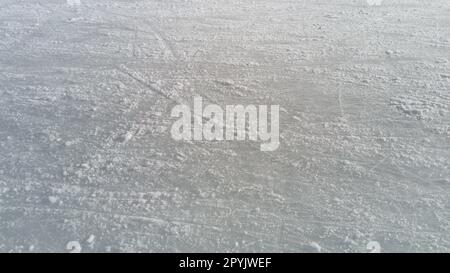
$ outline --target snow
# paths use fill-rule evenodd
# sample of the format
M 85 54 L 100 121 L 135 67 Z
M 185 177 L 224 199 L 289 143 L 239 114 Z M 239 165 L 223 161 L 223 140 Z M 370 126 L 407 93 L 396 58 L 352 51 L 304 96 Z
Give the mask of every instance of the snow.
M 368 5 L 371 6 L 381 6 L 381 5 L 383 2 L 383 0 L 367 0 Z
M 374 241 L 370 241 L 367 245 L 367 250 L 371 251 L 369 252 L 372 253 L 381 253 L 381 246 L 378 242 Z
M 67 4 L 70 6 L 77 6 L 81 5 L 81 0 L 67 0 Z
M 82 248 L 79 242 L 75 241 L 71 241 L 67 243 L 66 248 L 70 253 L 80 253 L 82 252 Z
M 0 14 L 0 252 L 200 252 L 449 252 L 450 247 L 450 1 L 392 0 L 377 1 L 359 0 L 226 0 L 138 0 L 28 1 L 2 0 Z M 178 104 L 189 104 L 200 95 L 204 104 L 231 105 L 280 105 L 280 147 L 274 152 L 260 152 L 258 143 L 247 141 L 176 141 L 171 138 L 171 109 Z
M 311 242 L 310 245 L 312 247 L 317 251 L 315 252 L 320 252 L 318 253 L 322 252 L 322 249 L 320 245 L 316 242 Z
M 91 234 L 86 241 L 87 243 L 92 244 L 94 243 L 95 239 L 95 235 Z
M 59 198 L 55 196 L 49 196 L 49 199 L 50 203 L 54 204 L 58 202 L 59 200 Z

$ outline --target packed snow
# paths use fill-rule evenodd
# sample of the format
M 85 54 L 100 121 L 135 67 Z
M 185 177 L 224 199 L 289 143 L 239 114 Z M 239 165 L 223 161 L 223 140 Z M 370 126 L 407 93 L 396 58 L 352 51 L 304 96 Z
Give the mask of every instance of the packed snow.
M 446 0 L 425 1 L 421 0 L 223 0 L 1 0 L 0 10 L 0 252 L 405 252 L 450 252 L 450 2 Z M 258 143 L 247 141 L 175 141 L 169 133 L 173 122 L 170 112 L 175 105 L 192 102 L 197 95 L 207 103 L 222 105 L 280 105 L 280 147 L 274 152 L 261 152 Z

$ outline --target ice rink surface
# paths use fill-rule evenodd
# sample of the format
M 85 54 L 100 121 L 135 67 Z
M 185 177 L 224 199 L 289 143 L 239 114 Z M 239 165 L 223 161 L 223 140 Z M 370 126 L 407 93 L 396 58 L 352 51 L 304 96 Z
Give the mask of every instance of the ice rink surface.
M 370 6 L 366 0 L 150 0 L 146 1 L 128 0 L 1 0 L 0 10 L 0 252 L 69 252 L 145 252 L 369 252 L 374 244 L 383 252 L 449 252 L 450 248 L 450 1 L 386 0 L 379 6 Z M 190 103 L 195 96 L 201 96 L 205 102 L 221 105 L 245 104 L 280 104 L 280 148 L 273 152 L 261 152 L 256 142 L 173 141 L 170 134 L 170 109 L 180 102 Z

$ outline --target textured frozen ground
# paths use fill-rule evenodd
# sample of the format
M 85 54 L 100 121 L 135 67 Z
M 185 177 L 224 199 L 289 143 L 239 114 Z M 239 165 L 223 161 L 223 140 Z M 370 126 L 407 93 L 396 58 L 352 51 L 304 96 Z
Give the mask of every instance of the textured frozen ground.
M 65 252 L 68 241 L 78 241 L 83 252 L 242 251 L 248 252 L 279 251 L 366 252 L 369 241 L 378 241 L 383 251 L 450 251 L 450 5 L 448 1 L 386 0 L 378 7 L 369 7 L 364 0 L 315 1 L 289 0 L 183 0 L 81 0 L 81 5 L 69 6 L 65 0 L 1 0 L 0 10 L 0 252 L 50 251 Z M 278 104 L 282 107 L 280 128 L 282 143 L 277 152 L 261 153 L 257 142 L 174 142 L 170 136 L 170 109 L 179 101 L 191 101 L 195 95 L 217 104 Z

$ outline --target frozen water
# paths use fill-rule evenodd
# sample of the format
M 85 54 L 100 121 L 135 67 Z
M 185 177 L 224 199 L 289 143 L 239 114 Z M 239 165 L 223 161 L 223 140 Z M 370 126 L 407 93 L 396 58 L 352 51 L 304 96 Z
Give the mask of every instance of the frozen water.
M 204 0 L 136 0 L 30 1 L 2 0 L 0 17 L 0 252 L 182 252 L 263 252 L 382 252 L 389 251 L 424 252 L 450 252 L 450 31 L 450 1 L 392 0 L 378 1 L 356 0 L 316 1 L 268 0 L 251 1 L 239 0 L 216 1 Z M 260 152 L 259 143 L 248 141 L 176 141 L 172 139 L 170 110 L 177 104 L 191 103 L 195 96 L 201 96 L 205 104 L 232 105 L 280 105 L 280 146 L 275 152 Z

